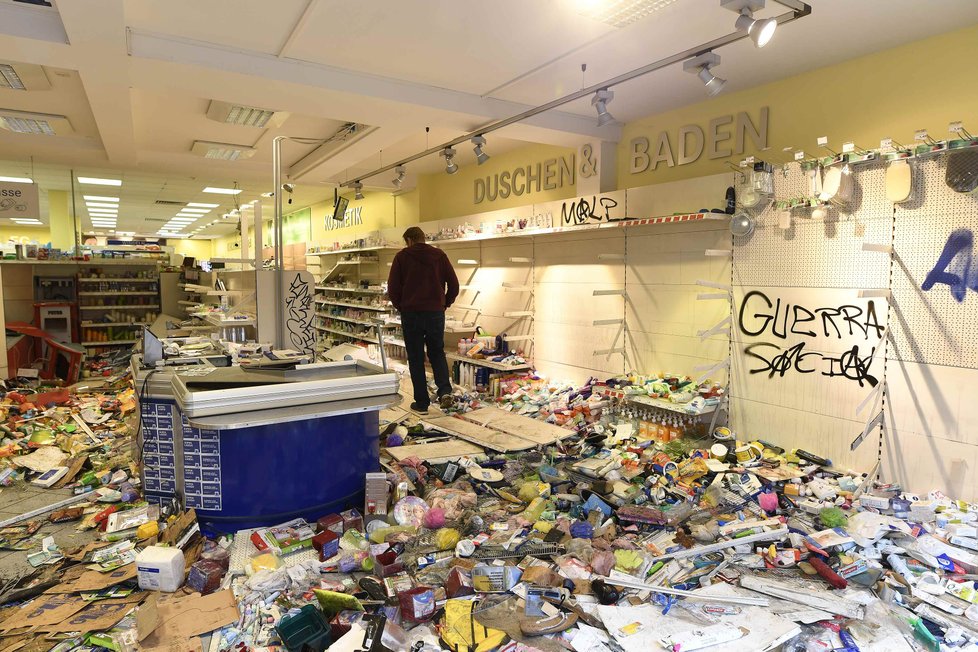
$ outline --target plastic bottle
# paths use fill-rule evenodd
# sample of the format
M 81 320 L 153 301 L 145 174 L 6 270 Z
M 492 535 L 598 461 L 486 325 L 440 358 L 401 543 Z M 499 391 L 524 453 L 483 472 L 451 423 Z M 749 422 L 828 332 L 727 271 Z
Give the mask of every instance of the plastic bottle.
M 530 522 L 535 522 L 539 520 L 541 515 L 548 507 L 547 500 L 541 497 L 538 497 L 533 499 L 525 510 L 521 514 L 522 518 Z
M 339 545 L 341 549 L 349 551 L 364 550 L 369 548 L 369 542 L 359 530 L 351 529 L 345 532 L 341 538 Z
M 657 441 L 661 443 L 668 443 L 669 439 L 669 435 L 665 417 L 660 417 L 657 429 Z
M 138 492 L 129 481 L 125 481 L 118 487 L 122 495 L 121 502 L 130 503 L 136 501 L 139 496 Z

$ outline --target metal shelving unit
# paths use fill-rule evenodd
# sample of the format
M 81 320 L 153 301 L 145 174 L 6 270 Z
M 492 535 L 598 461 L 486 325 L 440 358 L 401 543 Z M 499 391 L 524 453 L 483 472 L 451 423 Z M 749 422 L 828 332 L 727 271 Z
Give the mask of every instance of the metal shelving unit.
M 77 294 L 79 307 L 81 343 L 91 356 L 108 347 L 130 346 L 137 342 L 142 328 L 156 318 L 161 307 L 160 290 L 160 278 L 158 270 L 149 271 L 142 267 L 144 263 L 169 254 L 165 251 L 155 251 L 123 247 L 118 249 L 118 253 L 128 257 L 102 260 L 95 259 L 80 268 L 76 279 L 80 290 Z M 118 268 L 122 266 L 121 260 L 141 269 L 128 272 Z M 114 268 L 109 272 L 102 268 L 111 259 Z M 103 252 L 116 252 L 116 247 Z M 125 314 L 135 317 L 133 321 Z

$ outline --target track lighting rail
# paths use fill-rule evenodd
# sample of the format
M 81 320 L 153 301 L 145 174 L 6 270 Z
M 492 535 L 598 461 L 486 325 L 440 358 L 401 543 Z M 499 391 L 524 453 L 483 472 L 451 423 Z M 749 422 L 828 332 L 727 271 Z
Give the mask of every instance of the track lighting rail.
M 448 147 L 454 146 L 522 121 L 534 116 L 596 93 L 689 59 L 712 52 L 716 49 L 742 40 L 751 38 L 748 32 L 739 30 L 693 47 L 598 83 L 592 85 L 510 117 L 499 120 L 450 140 L 366 173 L 342 183 L 339 187 L 353 187 L 355 183 L 381 174 L 419 159 L 439 153 Z M 773 0 L 790 10 L 774 18 L 779 26 L 795 21 L 811 14 L 811 6 L 800 0 Z

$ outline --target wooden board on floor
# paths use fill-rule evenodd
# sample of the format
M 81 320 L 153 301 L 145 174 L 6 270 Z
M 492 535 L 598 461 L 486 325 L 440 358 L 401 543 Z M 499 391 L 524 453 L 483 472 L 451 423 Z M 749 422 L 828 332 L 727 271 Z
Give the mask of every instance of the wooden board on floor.
M 402 408 L 395 406 L 390 408 L 386 408 L 380 411 L 379 415 L 380 421 L 380 426 L 383 427 L 391 423 L 400 423 L 409 416 L 409 412 Z
M 549 445 L 574 435 L 574 431 L 566 429 L 534 419 L 509 412 L 493 407 L 485 407 L 463 415 L 463 419 L 494 429 L 543 445 Z
M 436 463 L 449 460 L 453 460 L 465 455 L 477 455 L 485 452 L 482 448 L 467 441 L 457 439 L 455 440 L 424 444 L 415 444 L 385 448 L 384 451 L 396 460 L 401 461 L 409 457 L 415 456 L 424 461 Z
M 536 442 L 499 431 L 490 429 L 477 424 L 452 417 L 434 417 L 423 419 L 424 423 L 428 424 L 442 431 L 478 445 L 499 452 L 509 452 L 530 450 L 536 447 Z

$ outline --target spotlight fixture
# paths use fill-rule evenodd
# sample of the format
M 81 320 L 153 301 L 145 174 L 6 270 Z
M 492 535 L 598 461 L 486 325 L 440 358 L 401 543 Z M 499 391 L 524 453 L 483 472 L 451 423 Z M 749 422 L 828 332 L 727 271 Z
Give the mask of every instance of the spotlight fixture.
M 290 183 L 284 183 L 281 188 L 289 195 L 288 200 L 288 204 L 292 205 L 292 199 L 293 201 L 292 195 L 294 191 L 294 184 Z
M 362 192 L 363 185 L 361 181 L 357 180 L 353 185 L 355 191 L 354 200 L 363 200 L 364 196 Z
M 450 174 L 454 174 L 459 170 L 458 165 L 453 161 L 456 154 L 455 148 L 450 146 L 443 149 L 440 155 L 444 157 L 446 161 L 446 173 Z
M 723 88 L 728 81 L 713 74 L 711 68 L 720 64 L 720 56 L 711 52 L 684 61 L 683 66 L 684 71 L 691 73 L 696 74 L 706 87 L 707 91 L 710 96 L 716 96 Z
M 396 176 L 392 180 L 393 185 L 397 188 L 400 189 L 405 178 L 406 174 L 406 169 L 404 165 L 400 165 L 395 167 Z
M 615 122 L 615 118 L 607 111 L 607 104 L 614 98 L 614 93 L 606 88 L 596 91 L 591 103 L 595 108 L 598 117 L 597 126 L 604 126 Z
M 484 152 L 483 148 L 486 146 L 486 140 L 482 135 L 471 138 L 471 141 L 474 146 L 473 150 L 478 164 L 481 165 L 489 160 L 490 156 Z
M 739 30 L 746 31 L 756 47 L 761 48 L 768 44 L 772 38 L 778 26 L 776 18 L 758 19 L 753 18 L 754 12 L 763 9 L 765 5 L 765 0 L 721 0 L 721 6 L 739 14 L 734 26 Z

